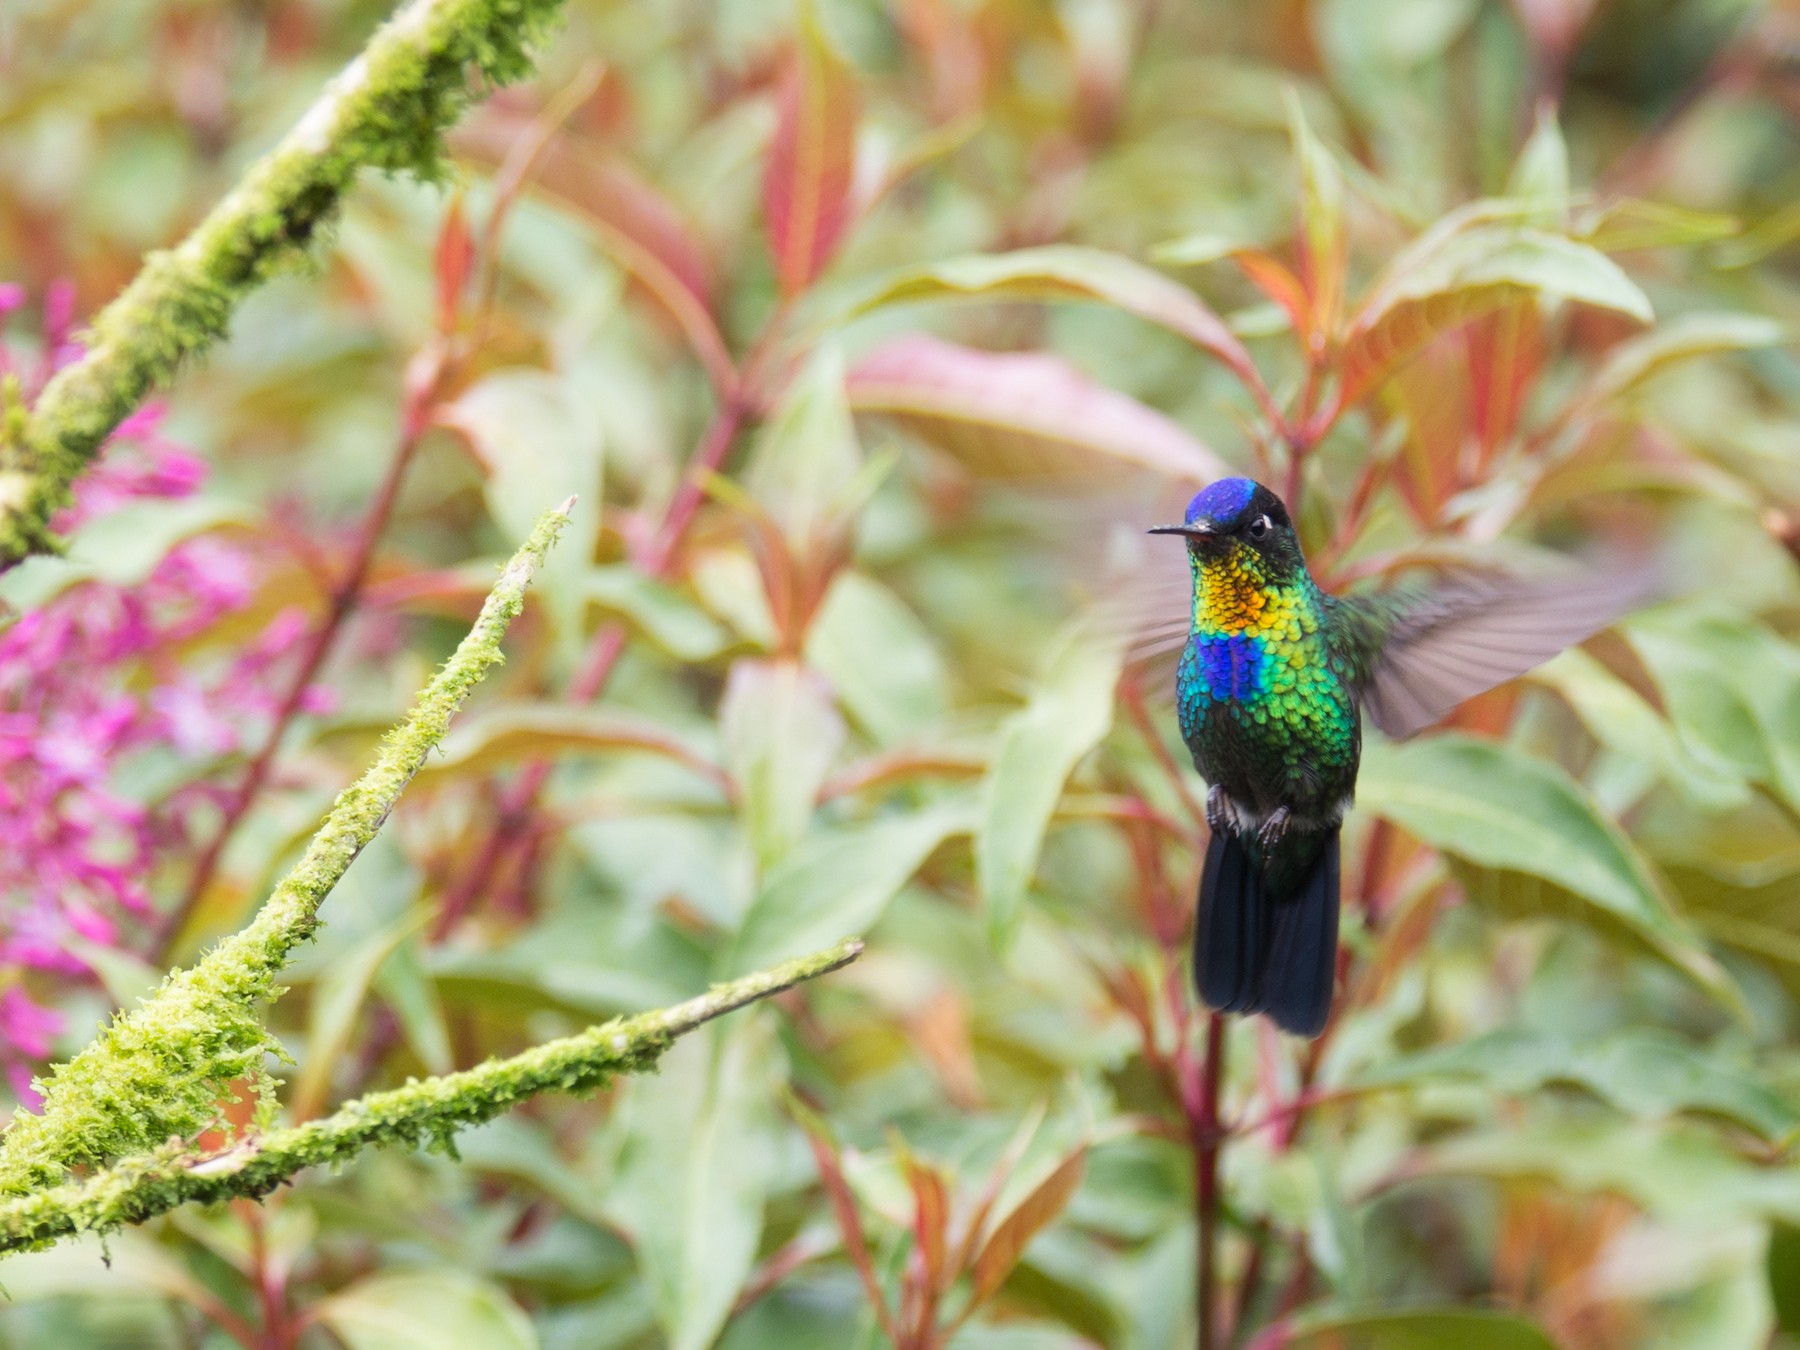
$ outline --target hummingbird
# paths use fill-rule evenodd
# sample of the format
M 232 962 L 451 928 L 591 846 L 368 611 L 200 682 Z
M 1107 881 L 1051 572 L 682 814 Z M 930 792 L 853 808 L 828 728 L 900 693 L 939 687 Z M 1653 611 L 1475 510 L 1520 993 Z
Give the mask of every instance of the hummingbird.
M 1336 969 L 1341 823 L 1353 800 L 1361 753 L 1363 716 L 1391 738 L 1405 738 L 1433 724 L 1464 700 L 1514 677 L 1605 627 L 1649 592 L 1643 569 L 1543 582 L 1476 574 L 1367 594 L 1332 595 L 1314 582 L 1284 502 L 1264 485 L 1242 477 L 1215 481 L 1191 500 L 1182 523 L 1149 531 L 1184 538 L 1193 581 L 1191 621 L 1175 674 L 1179 728 L 1196 768 L 1208 783 L 1205 811 L 1210 830 L 1195 923 L 1194 973 L 1199 995 L 1215 1011 L 1267 1014 L 1282 1030 L 1317 1037 L 1329 1018 Z

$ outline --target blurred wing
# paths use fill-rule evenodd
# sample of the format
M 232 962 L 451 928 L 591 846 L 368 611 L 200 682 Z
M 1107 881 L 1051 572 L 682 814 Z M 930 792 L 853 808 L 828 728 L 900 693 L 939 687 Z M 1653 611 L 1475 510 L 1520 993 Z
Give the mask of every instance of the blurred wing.
M 1388 622 L 1379 653 L 1361 691 L 1362 705 L 1372 722 L 1390 737 L 1405 738 L 1439 721 L 1461 702 L 1518 676 L 1604 628 L 1626 612 L 1650 599 L 1657 589 L 1654 569 L 1648 566 L 1551 581 L 1467 580 L 1443 584 L 1410 601 L 1399 601 Z M 1344 600 L 1353 607 L 1394 605 L 1394 600 Z

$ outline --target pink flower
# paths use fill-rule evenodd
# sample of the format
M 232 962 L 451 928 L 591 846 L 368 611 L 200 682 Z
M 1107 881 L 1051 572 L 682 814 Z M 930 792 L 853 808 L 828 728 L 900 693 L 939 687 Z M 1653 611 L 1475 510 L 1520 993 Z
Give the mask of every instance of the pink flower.
M 131 937 L 152 911 L 149 886 L 158 873 L 188 859 L 201 828 L 215 818 L 218 793 L 201 778 L 219 759 L 253 750 L 266 738 L 290 677 L 287 664 L 309 626 L 303 612 L 283 612 L 243 652 L 207 664 L 184 646 L 252 599 L 261 569 L 247 542 L 204 533 L 172 547 L 142 583 L 127 587 L 92 580 L 73 585 L 0 632 L 0 989 L 0 1069 L 28 1102 L 30 1066 L 45 1059 L 62 1016 L 27 992 L 27 972 L 79 978 L 90 973 L 78 953 L 84 945 L 111 946 Z M 162 434 L 163 409 L 149 404 L 120 425 L 99 461 L 77 482 L 74 501 L 54 522 L 64 532 L 137 503 L 189 498 L 205 484 L 205 463 Z M 42 358 L 35 366 L 0 345 L 0 370 L 19 374 L 30 398 L 55 369 L 79 353 L 68 337 L 73 321 L 73 289 L 59 285 L 45 299 Z M 19 288 L 0 286 L 0 317 L 23 301 Z M 152 755 L 158 771 L 149 777 L 131 770 Z M 325 700 L 309 691 L 306 707 L 320 709 Z

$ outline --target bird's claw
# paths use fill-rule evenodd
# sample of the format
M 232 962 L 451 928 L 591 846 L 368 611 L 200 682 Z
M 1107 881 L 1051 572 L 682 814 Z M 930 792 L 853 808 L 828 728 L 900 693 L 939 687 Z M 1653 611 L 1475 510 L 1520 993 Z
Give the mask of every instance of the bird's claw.
M 1277 845 L 1286 833 L 1292 814 L 1287 806 L 1279 808 L 1265 819 L 1258 830 L 1258 842 L 1265 851 Z
M 1217 836 L 1236 835 L 1236 823 L 1223 788 L 1217 785 L 1211 785 L 1208 790 L 1205 806 L 1205 813 L 1208 825 L 1213 834 Z

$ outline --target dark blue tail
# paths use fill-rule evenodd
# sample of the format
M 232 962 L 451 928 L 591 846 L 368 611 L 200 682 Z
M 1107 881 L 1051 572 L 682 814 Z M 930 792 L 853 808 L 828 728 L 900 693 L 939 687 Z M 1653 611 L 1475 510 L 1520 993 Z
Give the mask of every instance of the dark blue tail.
M 1236 836 L 1220 831 L 1210 842 L 1201 881 L 1194 954 L 1195 982 L 1203 1002 L 1220 1012 L 1266 1012 L 1282 1029 L 1308 1038 L 1321 1033 L 1330 1013 L 1335 973 L 1339 898 L 1339 838 L 1335 828 L 1324 840 L 1316 863 L 1293 895 L 1277 898 L 1269 894 L 1262 871 Z

